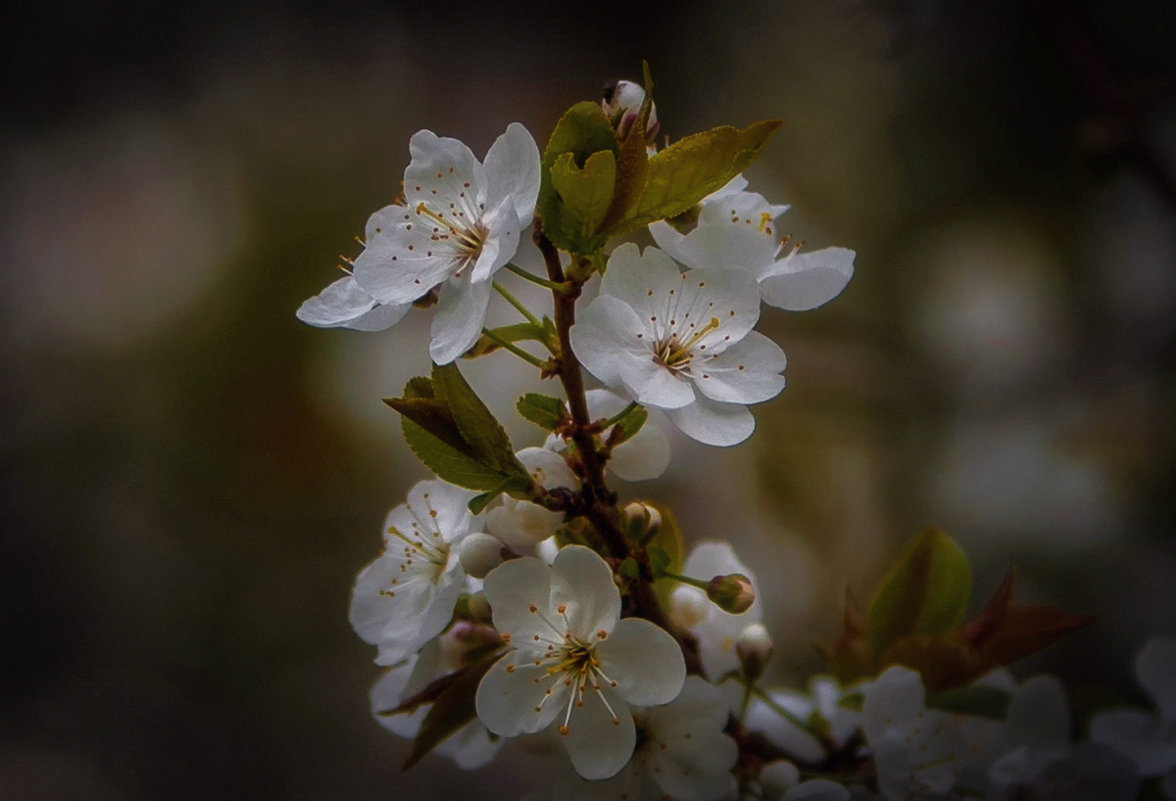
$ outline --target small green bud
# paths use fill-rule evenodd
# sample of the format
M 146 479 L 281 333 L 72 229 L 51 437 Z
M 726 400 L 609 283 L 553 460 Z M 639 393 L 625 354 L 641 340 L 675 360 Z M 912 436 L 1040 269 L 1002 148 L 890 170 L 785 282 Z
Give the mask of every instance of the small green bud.
M 741 614 L 749 609 L 755 600 L 755 591 L 750 579 L 741 573 L 716 576 L 711 579 L 707 588 L 707 597 L 724 611 L 733 614 Z
M 759 623 L 754 623 L 745 627 L 737 639 L 735 649 L 741 664 L 744 677 L 750 681 L 754 681 L 761 676 L 766 665 L 773 653 L 773 642 L 765 627 Z
M 662 520 L 660 512 L 653 506 L 640 501 L 634 501 L 625 506 L 622 512 L 622 527 L 629 539 L 635 542 L 645 542 L 655 535 L 660 528 Z

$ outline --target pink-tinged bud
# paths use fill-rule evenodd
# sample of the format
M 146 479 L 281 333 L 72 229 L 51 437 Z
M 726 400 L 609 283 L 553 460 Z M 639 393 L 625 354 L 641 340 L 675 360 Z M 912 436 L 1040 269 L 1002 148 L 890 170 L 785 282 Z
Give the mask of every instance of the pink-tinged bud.
M 750 579 L 744 574 L 733 574 L 716 576 L 710 580 L 707 590 L 707 597 L 724 611 L 733 614 L 741 614 L 747 611 L 755 601 L 755 591 Z
M 601 105 L 605 114 L 616 128 L 619 138 L 623 140 L 640 113 L 645 97 L 645 91 L 641 86 L 631 81 L 620 80 L 607 83 L 604 88 Z M 651 104 L 650 113 L 645 132 L 646 143 L 654 146 L 661 128 L 657 119 L 656 106 Z
M 744 628 L 736 642 L 736 652 L 741 664 L 744 677 L 750 681 L 754 681 L 761 676 L 766 665 L 773 653 L 773 642 L 765 626 L 759 623 L 753 623 Z

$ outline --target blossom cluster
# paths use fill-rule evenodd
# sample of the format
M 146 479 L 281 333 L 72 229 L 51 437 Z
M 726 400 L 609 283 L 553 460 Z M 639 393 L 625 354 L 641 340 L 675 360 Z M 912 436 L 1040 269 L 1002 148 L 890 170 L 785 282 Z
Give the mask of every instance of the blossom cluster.
M 543 153 L 520 123 L 510 124 L 480 161 L 464 143 L 423 130 L 412 137 L 402 196 L 369 218 L 361 251 L 342 277 L 302 304 L 297 317 L 314 326 L 380 331 L 418 310 L 432 315 L 428 351 L 435 368 L 388 402 L 403 416 L 405 439 L 437 477 L 417 483 L 383 521 L 383 551 L 355 579 L 349 619 L 385 671 L 371 690 L 371 709 L 382 727 L 414 741 L 410 764 L 434 750 L 470 770 L 508 756 L 515 741 L 556 752 L 562 774 L 538 796 L 553 799 L 810 800 L 814 799 L 1133 798 L 1146 780 L 1176 801 L 1176 640 L 1154 639 L 1136 663 L 1140 684 L 1154 699 L 1156 711 L 1107 710 L 1090 720 L 1088 738 L 1075 743 L 1063 689 L 1051 676 L 1016 682 L 988 642 L 1018 624 L 1007 595 L 993 602 L 975 625 L 959 628 L 958 595 L 919 588 L 927 600 L 916 633 L 905 606 L 886 602 L 921 573 L 896 569 L 871 606 L 868 625 L 848 615 L 845 639 L 829 652 L 832 675 L 813 678 L 805 692 L 760 686 L 773 649 L 754 573 L 724 540 L 681 530 L 667 506 L 645 499 L 622 505 L 607 482 L 654 480 L 670 462 L 671 441 L 661 422 L 708 446 L 736 446 L 756 429 L 750 407 L 782 392 L 787 358 L 779 344 L 755 329 L 764 306 L 793 311 L 816 309 L 840 294 L 852 277 L 855 252 L 838 246 L 807 252 L 780 236 L 776 225 L 787 209 L 750 190 L 742 172 L 777 124 L 715 129 L 658 149 L 656 108 L 641 85 L 620 81 L 597 103 L 576 104 L 561 120 Z M 559 383 L 564 397 L 524 394 L 517 410 L 545 431 L 534 445 L 516 450 L 455 363 L 492 354 L 516 355 Z M 915 633 L 961 650 L 987 670 L 949 676 L 921 674 Z M 508 274 L 551 290 L 550 310 L 531 310 L 497 279 Z M 954 543 L 929 535 L 915 548 L 927 564 L 959 565 Z M 547 272 L 537 276 L 513 263 L 530 230 Z M 514 326 L 485 327 L 491 302 L 507 303 L 523 318 Z M 1056 613 L 1054 630 L 1082 624 Z

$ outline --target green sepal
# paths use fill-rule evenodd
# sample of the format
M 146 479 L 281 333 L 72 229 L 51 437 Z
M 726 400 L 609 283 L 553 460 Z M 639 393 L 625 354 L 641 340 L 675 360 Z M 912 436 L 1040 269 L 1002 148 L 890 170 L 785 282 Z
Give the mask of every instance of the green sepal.
M 664 548 L 657 546 L 649 546 L 647 549 L 651 571 L 655 579 L 661 578 L 670 567 L 673 560 L 671 556 Z
M 637 560 L 630 556 L 624 559 L 617 568 L 617 573 L 623 577 L 632 580 L 637 580 L 641 574 Z
M 643 406 L 636 406 L 615 423 L 611 433 L 608 438 L 608 443 L 610 447 L 614 448 L 629 440 L 639 432 L 648 420 L 649 414 Z
M 885 578 L 871 601 L 867 614 L 867 633 L 870 652 L 876 661 L 895 643 L 907 637 L 930 637 L 946 634 L 961 623 L 965 614 L 971 587 L 971 570 L 966 556 L 958 544 L 946 534 L 929 526 L 907 548 Z
M 476 718 L 475 699 L 478 686 L 483 677 L 500 657 L 500 653 L 494 653 L 478 662 L 464 667 L 445 677 L 445 685 L 437 692 L 413 742 L 412 749 L 402 768 L 408 770 L 448 737 Z
M 641 192 L 632 205 L 615 223 L 600 232 L 611 237 L 635 232 L 656 221 L 682 214 L 710 194 L 724 186 L 755 159 L 769 138 L 783 123 L 779 120 L 767 120 L 754 123 L 745 129 L 723 126 L 684 137 L 649 158 L 645 168 L 647 174 Z
M 516 409 L 523 418 L 548 431 L 553 431 L 561 425 L 567 417 L 567 412 L 563 401 L 557 398 L 535 393 L 526 393 L 517 400 Z

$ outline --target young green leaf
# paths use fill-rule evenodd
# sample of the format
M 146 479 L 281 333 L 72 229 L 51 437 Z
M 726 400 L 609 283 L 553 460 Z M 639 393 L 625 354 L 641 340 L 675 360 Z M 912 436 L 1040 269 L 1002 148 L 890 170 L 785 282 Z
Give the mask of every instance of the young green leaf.
M 516 497 L 525 498 L 530 497 L 530 492 L 533 482 L 530 476 L 521 476 L 513 475 L 506 479 L 497 487 L 489 491 L 477 495 L 468 502 L 468 508 L 472 514 L 480 514 L 495 498 L 504 493 L 510 494 Z
M 485 674 L 501 655 L 495 653 L 474 664 L 462 668 L 452 674 L 444 689 L 437 694 L 421 725 L 403 769 L 408 770 L 443 741 L 476 718 L 475 697 L 478 685 Z
M 548 431 L 553 431 L 560 426 L 567 417 L 567 413 L 563 401 L 559 399 L 537 393 L 527 393 L 519 398 L 516 404 L 516 410 L 525 419 Z
M 486 467 L 467 453 L 444 442 L 407 417 L 402 417 L 402 431 L 406 441 L 413 453 L 434 473 L 441 479 L 457 486 L 478 491 L 495 491 L 509 476 L 498 470 Z
M 929 527 L 908 547 L 877 590 L 868 610 L 867 623 L 870 651 L 875 659 L 881 657 L 889 647 L 901 638 L 913 635 L 932 636 L 946 633 L 960 623 L 966 610 L 971 586 L 971 573 L 967 558 L 957 543 L 944 533 Z
M 641 406 L 636 406 L 614 424 L 613 432 L 608 436 L 608 443 L 610 447 L 614 448 L 622 444 L 637 434 L 645 424 L 649 416 L 648 410 Z
M 756 122 L 743 130 L 725 126 L 687 136 L 659 152 L 648 160 L 646 180 L 640 194 L 623 218 L 601 232 L 611 237 L 639 230 L 652 222 L 680 214 L 726 184 L 752 162 L 769 138 L 783 123 L 778 120 Z
M 559 156 L 550 168 L 551 182 L 563 203 L 560 219 L 560 232 L 573 241 L 584 243 L 574 249 L 579 253 L 593 250 L 588 245 L 612 203 L 616 174 L 616 160 L 612 151 L 604 150 L 589 155 L 582 168 L 576 166 L 574 154 L 568 151 Z
M 526 469 L 515 457 L 514 450 L 505 431 L 489 409 L 485 406 L 465 380 L 454 363 L 443 366 L 433 365 L 433 390 L 450 411 L 455 425 L 461 437 L 468 445 L 470 455 L 481 464 L 506 476 L 519 475 L 528 475 Z
M 583 170 L 592 155 L 609 151 L 613 157 L 612 172 L 615 179 L 615 160 L 618 153 L 618 144 L 615 133 L 599 104 L 591 101 L 584 101 L 571 107 L 559 120 L 543 154 L 541 183 L 536 209 L 546 235 L 559 248 L 575 252 L 584 244 L 577 234 L 581 227 L 581 220 L 570 213 L 553 180 L 552 168 L 561 157 L 570 153 L 572 158 L 566 164 Z M 594 171 L 606 169 L 602 161 L 592 167 Z M 611 202 L 611 185 L 610 197 L 605 210 Z M 593 206 L 592 201 L 582 205 Z

